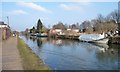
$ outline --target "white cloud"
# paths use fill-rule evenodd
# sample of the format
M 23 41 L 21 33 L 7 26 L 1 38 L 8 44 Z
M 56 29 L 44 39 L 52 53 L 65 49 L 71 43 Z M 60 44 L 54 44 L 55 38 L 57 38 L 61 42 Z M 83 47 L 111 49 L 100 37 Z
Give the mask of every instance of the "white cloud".
M 71 2 L 82 5 L 89 5 L 93 2 L 90 0 L 73 0 L 69 1 Z
M 22 10 L 14 10 L 8 13 L 11 13 L 9 14 L 16 15 L 27 14 L 28 14 L 28 13 Z
M 89 2 L 87 1 L 92 2 L 118 2 L 120 0 L 23 0 L 26 2 Z M 2 2 L 20 2 L 22 0 L 2 0 Z
M 66 1 L 75 2 L 118 2 L 120 0 L 68 0 Z
M 91 5 L 91 2 L 77 2 L 81 5 L 86 5 L 84 6 L 88 5 Z
M 25 6 L 26 7 L 39 11 L 50 13 L 52 13 L 52 11 L 48 10 L 45 8 L 41 6 L 31 2 L 18 2 L 17 5 Z
M 80 10 L 80 6 L 74 5 L 72 5 L 60 4 L 60 7 L 64 9 L 65 10 Z
M 70 1 L 77 2 L 89 2 L 93 0 L 72 0 Z

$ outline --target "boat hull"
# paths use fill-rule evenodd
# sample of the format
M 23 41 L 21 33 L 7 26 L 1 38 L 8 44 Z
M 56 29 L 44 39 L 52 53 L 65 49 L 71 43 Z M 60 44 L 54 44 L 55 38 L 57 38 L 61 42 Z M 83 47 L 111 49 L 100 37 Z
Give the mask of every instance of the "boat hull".
M 36 34 L 29 34 L 32 36 L 36 36 Z
M 37 37 L 49 37 L 46 35 L 37 35 Z
M 107 37 L 106 39 L 102 39 L 94 41 L 90 41 L 96 43 L 100 43 L 107 44 L 109 40 Z

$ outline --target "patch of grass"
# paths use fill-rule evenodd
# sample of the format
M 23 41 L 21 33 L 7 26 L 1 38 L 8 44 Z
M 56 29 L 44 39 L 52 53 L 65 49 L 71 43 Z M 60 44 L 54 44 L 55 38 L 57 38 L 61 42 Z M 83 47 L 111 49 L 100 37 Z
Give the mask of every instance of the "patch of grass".
M 18 47 L 22 60 L 22 62 L 24 70 L 50 70 L 50 68 L 46 65 L 44 64 L 42 60 L 38 58 L 39 57 L 35 55 L 32 51 L 23 40 L 18 37 L 17 40 L 18 38 Z

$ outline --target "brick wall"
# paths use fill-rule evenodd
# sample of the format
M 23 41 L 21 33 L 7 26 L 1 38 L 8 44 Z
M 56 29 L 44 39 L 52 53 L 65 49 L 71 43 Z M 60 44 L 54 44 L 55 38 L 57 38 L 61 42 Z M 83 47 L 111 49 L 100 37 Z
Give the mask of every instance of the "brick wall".
M 4 40 L 8 39 L 11 35 L 11 32 L 9 28 L 3 27 L 5 28 L 0 28 L 0 40 L 4 39 L 2 40 Z

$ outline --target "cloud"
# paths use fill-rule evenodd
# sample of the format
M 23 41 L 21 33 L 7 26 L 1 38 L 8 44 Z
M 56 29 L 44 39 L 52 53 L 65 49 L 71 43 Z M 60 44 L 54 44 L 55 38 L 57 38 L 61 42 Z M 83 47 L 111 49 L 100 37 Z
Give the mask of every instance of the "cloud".
M 93 0 L 71 0 L 69 1 L 76 2 L 89 2 Z
M 81 5 L 83 5 L 87 6 L 93 4 L 90 2 L 77 2 Z
M 80 6 L 74 5 L 72 5 L 60 4 L 60 7 L 64 9 L 65 10 L 80 10 Z
M 28 13 L 22 10 L 14 10 L 10 12 L 10 14 L 15 15 L 27 14 L 28 14 Z
M 87 1 L 92 2 L 118 2 L 120 0 L 24 0 L 24 2 L 89 2 Z M 2 0 L 2 2 L 20 2 L 22 0 Z
M 89 2 L 118 2 L 120 0 L 65 0 L 68 2 L 84 2 L 82 3 Z
M 52 13 L 52 11 L 48 10 L 45 8 L 41 6 L 31 2 L 18 2 L 17 5 L 19 5 L 27 7 L 35 10 L 44 12 L 48 13 Z

